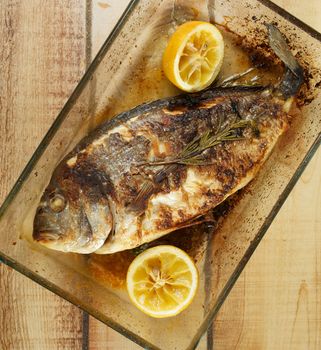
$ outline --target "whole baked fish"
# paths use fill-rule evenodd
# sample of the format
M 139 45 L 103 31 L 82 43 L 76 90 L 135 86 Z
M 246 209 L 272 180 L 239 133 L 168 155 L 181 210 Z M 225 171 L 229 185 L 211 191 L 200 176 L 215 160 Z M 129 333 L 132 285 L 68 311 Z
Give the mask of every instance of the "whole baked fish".
M 278 86 L 234 86 L 214 88 L 198 93 L 169 98 L 142 105 L 120 115 L 101 126 L 78 144 L 74 150 L 64 158 L 53 173 L 51 180 L 42 197 L 35 217 L 33 239 L 50 248 L 68 252 L 107 254 L 133 248 L 156 239 L 174 230 L 194 223 L 229 196 L 246 185 L 255 175 L 271 151 L 279 137 L 288 127 L 288 112 L 292 98 L 298 91 L 303 81 L 303 70 L 291 54 L 280 32 L 273 25 L 268 25 L 270 45 L 286 67 L 284 76 Z

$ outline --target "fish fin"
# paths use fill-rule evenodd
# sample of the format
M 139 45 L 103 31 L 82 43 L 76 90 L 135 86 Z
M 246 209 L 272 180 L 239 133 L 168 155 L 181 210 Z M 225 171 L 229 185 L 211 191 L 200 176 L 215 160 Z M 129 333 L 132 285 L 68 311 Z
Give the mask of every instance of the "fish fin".
M 269 38 L 269 42 L 270 46 L 274 52 L 282 61 L 286 66 L 288 68 L 296 75 L 299 73 L 297 72 L 300 67 L 297 61 L 294 57 L 289 48 L 285 40 L 285 39 L 281 33 L 278 28 L 271 24 L 267 24 Z
M 217 219 L 215 219 L 211 211 L 210 211 L 202 215 L 196 216 L 191 219 L 186 221 L 175 227 L 172 232 L 175 231 L 185 228 L 186 228 L 206 223 L 211 223 L 215 224 L 217 223 Z M 154 246 L 154 245 L 165 244 L 163 245 L 169 244 L 165 237 L 147 243 L 145 243 L 137 247 L 132 249 L 132 253 L 133 252 L 135 256 L 141 253 L 145 250 Z
M 295 95 L 300 88 L 304 80 L 304 74 L 303 69 L 293 55 L 290 50 L 283 36 L 277 27 L 271 24 L 267 24 L 269 41 L 270 46 L 274 52 L 280 59 L 285 65 L 287 69 L 283 78 L 278 88 L 283 95 L 286 99 L 290 97 Z
M 142 184 L 142 185 L 137 195 L 129 207 L 131 211 L 132 210 L 138 212 L 143 212 L 145 208 L 146 204 L 146 200 L 154 193 L 155 189 L 155 185 L 152 181 L 148 180 Z
M 195 217 L 187 221 L 176 227 L 176 229 L 180 229 L 189 227 L 202 224 L 211 222 L 215 223 L 216 221 L 213 216 L 211 212 L 207 212 L 206 214 Z
M 142 185 L 137 195 L 134 200 L 130 205 L 130 209 L 136 211 L 143 211 L 145 208 L 146 202 L 147 200 L 156 190 L 168 175 L 176 170 L 178 165 L 176 164 L 169 164 L 171 165 L 166 165 L 161 169 L 155 173 L 152 180 L 145 180 Z

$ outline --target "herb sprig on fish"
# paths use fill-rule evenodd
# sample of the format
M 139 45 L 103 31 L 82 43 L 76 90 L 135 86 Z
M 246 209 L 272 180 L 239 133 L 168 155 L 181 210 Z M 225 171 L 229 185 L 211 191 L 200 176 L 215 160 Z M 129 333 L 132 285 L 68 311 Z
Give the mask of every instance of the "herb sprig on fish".
M 165 167 L 155 173 L 152 180 L 150 179 L 146 180 L 143 184 L 135 199 L 131 204 L 131 209 L 138 211 L 143 209 L 146 200 L 159 186 L 162 181 L 171 173 L 176 170 L 177 165 L 210 165 L 209 161 L 205 159 L 204 154 L 205 151 L 218 145 L 225 142 L 237 141 L 244 140 L 244 137 L 240 130 L 249 127 L 256 129 L 255 121 L 251 120 L 244 120 L 237 118 L 231 123 L 222 128 L 222 119 L 220 118 L 218 127 L 215 131 L 209 130 L 198 136 L 189 143 L 186 146 L 178 155 L 177 158 L 158 161 L 146 162 L 140 165 L 158 166 L 165 165 Z M 232 103 L 232 108 L 236 113 L 238 118 L 240 116 L 236 106 Z
M 250 126 L 250 127 L 254 126 L 254 122 L 250 120 L 238 120 L 228 125 L 221 131 L 221 121 L 218 130 L 214 132 L 210 130 L 207 131 L 190 142 L 180 153 L 177 158 L 171 160 L 157 161 L 146 163 L 149 165 L 163 165 L 174 164 L 197 165 L 206 165 L 208 164 L 204 159 L 202 155 L 204 151 L 215 146 L 228 141 L 237 141 L 245 139 L 239 132 L 239 130 Z

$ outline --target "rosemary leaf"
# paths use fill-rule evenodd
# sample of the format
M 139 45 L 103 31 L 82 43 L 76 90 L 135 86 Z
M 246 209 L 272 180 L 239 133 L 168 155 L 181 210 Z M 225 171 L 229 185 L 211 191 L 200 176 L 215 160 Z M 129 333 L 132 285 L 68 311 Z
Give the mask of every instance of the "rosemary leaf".
M 227 142 L 243 140 L 245 138 L 237 132 L 241 129 L 248 127 L 255 129 L 255 125 L 253 121 L 247 120 L 241 120 L 237 119 L 237 120 L 222 128 L 222 121 L 220 120 L 217 130 L 213 131 L 207 131 L 201 135 L 195 138 L 180 152 L 176 158 L 143 163 L 142 165 L 146 164 L 152 166 L 164 165 L 164 168 L 156 172 L 153 179 L 153 182 L 147 181 L 143 184 L 138 194 L 131 205 L 131 208 L 135 210 L 142 210 L 145 202 L 156 189 L 166 176 L 174 171 L 178 165 L 209 165 L 211 164 L 206 158 L 203 152 L 211 148 L 224 142 Z
M 202 153 L 206 150 L 224 142 L 230 141 L 237 141 L 245 139 L 243 136 L 238 134 L 238 130 L 244 128 L 249 127 L 253 127 L 252 121 L 244 120 L 239 120 L 232 123 L 226 126 L 222 131 L 220 127 L 216 132 L 210 131 L 206 131 L 205 133 L 191 141 L 178 155 L 177 158 L 160 161 L 150 162 L 149 165 L 162 165 L 175 164 L 197 165 L 208 164 L 204 158 Z

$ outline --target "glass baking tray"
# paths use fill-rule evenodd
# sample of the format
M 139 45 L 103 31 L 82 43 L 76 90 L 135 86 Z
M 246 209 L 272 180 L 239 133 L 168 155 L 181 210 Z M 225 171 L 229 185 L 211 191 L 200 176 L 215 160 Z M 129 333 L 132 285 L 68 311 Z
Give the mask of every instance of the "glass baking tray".
M 45 287 L 81 308 L 119 332 L 146 348 L 155 349 L 194 349 L 214 318 L 235 282 L 297 180 L 319 145 L 321 125 L 320 110 L 321 97 L 319 89 L 321 84 L 321 35 L 269 1 L 263 0 L 225 1 L 202 1 L 196 0 L 174 1 L 132 0 L 126 10 L 30 160 L 0 209 L 0 250 L 1 260 Z M 33 218 L 38 201 L 57 163 L 80 139 L 101 122 L 140 103 L 179 93 L 165 78 L 160 65 L 161 55 L 169 36 L 180 23 L 192 19 L 213 21 L 226 24 L 230 30 L 239 34 L 243 45 L 255 46 L 259 50 L 264 48 L 265 32 L 264 22 L 275 22 L 289 40 L 290 45 L 305 68 L 308 88 L 301 111 L 293 120 L 291 127 L 278 143 L 274 151 L 257 176 L 237 198 L 237 203 L 229 208 L 229 212 L 216 230 L 207 227 L 202 233 L 201 252 L 197 256 L 197 263 L 200 273 L 200 288 L 191 306 L 178 316 L 168 319 L 152 319 L 142 313 L 131 304 L 124 290 L 101 280 L 87 267 L 88 257 L 51 251 L 33 243 L 30 238 Z M 229 71 L 244 69 L 248 63 L 229 64 Z

